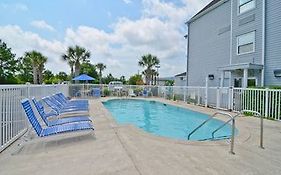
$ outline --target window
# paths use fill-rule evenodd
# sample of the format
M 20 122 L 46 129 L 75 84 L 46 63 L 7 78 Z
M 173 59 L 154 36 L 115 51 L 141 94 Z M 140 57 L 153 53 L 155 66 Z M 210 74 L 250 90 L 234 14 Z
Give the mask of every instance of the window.
M 254 8 L 255 8 L 255 0 L 239 0 L 239 7 L 238 11 L 239 9 L 239 14 L 246 12 Z
M 234 87 L 242 87 L 242 78 L 234 78 Z
M 255 48 L 255 31 L 241 35 L 237 37 L 237 54 L 239 55 L 243 54 L 250 53 L 254 52 Z
M 248 87 L 256 87 L 257 85 L 257 79 L 255 78 L 248 78 Z

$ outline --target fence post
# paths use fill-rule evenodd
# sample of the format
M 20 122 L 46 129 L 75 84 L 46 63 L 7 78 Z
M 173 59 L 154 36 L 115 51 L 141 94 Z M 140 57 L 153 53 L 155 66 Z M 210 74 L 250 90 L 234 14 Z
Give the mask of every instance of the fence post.
M 3 126 L 2 117 L 0 120 L 0 149 L 2 147 L 3 143 L 2 144 L 3 136 L 3 132 L 2 134 Z M 3 109 L 2 100 L 0 100 L 0 113 L 2 114 L 3 113 Z M 0 96 L 3 97 L 2 91 L 0 88 Z
M 200 88 L 198 86 L 197 93 L 197 105 L 201 104 L 200 103 Z
M 233 111 L 233 104 L 234 98 L 233 100 L 234 95 L 234 91 L 233 87 L 229 87 L 229 107 L 228 105 L 229 110 Z
M 265 116 L 267 119 L 268 115 L 269 109 L 268 111 L 269 105 L 268 107 L 269 100 L 268 102 L 269 94 L 269 90 L 270 89 L 266 88 L 265 95 Z
M 205 90 L 205 107 L 208 107 L 208 77 L 206 77 L 206 81 Z
M 27 84 L 27 88 L 26 86 L 27 90 L 27 98 L 30 98 L 30 84 Z
M 186 102 L 186 86 L 183 87 L 184 93 L 184 102 Z
M 216 100 L 216 108 L 218 109 L 220 106 L 220 87 L 217 87 Z

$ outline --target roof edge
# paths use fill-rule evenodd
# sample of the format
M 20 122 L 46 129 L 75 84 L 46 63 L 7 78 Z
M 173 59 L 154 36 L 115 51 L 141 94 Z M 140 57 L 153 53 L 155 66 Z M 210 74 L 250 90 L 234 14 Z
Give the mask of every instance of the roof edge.
M 230 0 L 222 0 L 220 1 L 219 1 L 211 6 L 209 8 L 205 9 L 211 2 L 205 6 L 205 7 L 192 17 L 185 23 L 187 25 L 199 18 L 203 16 L 211 11 L 216 8 L 228 1 Z

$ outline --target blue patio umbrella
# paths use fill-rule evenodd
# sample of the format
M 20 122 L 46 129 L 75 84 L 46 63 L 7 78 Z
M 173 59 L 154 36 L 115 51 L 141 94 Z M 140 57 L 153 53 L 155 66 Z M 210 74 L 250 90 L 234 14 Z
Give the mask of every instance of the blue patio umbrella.
M 84 95 L 82 96 L 87 96 L 88 92 L 89 94 L 89 89 L 88 85 L 83 84 L 83 86 L 82 87 L 78 86 L 78 89 L 74 89 L 74 92 L 73 93 L 77 95 L 80 94 L 81 96 Z M 86 74 L 82 74 L 78 76 L 72 79 L 72 80 L 79 81 L 85 81 L 87 84 L 89 80 L 90 81 L 95 80 L 95 78 L 91 77 Z M 80 89 L 81 88 L 83 89 Z
M 87 81 L 95 80 L 95 78 L 91 77 L 86 74 L 82 74 L 72 79 L 73 80 Z

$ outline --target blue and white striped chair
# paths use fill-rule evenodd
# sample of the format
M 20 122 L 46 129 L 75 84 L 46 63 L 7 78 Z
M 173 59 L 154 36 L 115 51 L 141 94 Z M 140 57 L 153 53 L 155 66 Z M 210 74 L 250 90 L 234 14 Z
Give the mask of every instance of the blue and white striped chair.
M 34 129 L 36 133 L 39 137 L 44 137 L 52 135 L 54 135 L 62 133 L 73 132 L 83 130 L 94 130 L 93 124 L 89 122 L 77 123 L 71 123 L 62 125 L 58 125 L 50 127 L 42 128 L 32 109 L 32 107 L 28 99 L 25 99 L 21 101 L 21 103 L 28 119 Z
M 49 117 L 57 116 L 56 114 L 54 115 L 46 115 L 45 110 L 44 112 L 44 107 L 41 102 L 38 101 L 34 98 L 32 98 L 33 103 L 42 119 L 45 123 L 48 126 L 52 126 L 64 124 L 68 123 L 81 122 L 92 122 L 92 120 L 87 116 L 73 116 L 64 118 L 56 119 L 50 121 L 48 118 Z

